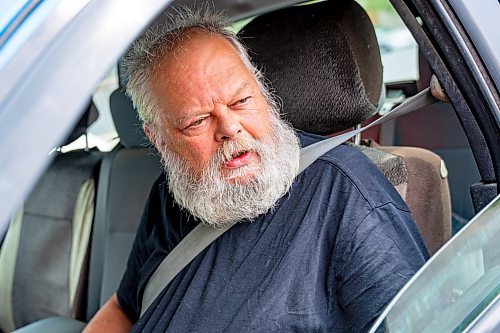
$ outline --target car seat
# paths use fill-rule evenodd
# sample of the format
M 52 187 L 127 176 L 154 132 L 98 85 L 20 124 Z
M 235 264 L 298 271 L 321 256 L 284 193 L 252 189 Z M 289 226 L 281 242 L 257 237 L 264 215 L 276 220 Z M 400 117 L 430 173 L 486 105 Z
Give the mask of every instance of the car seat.
M 115 292 L 124 273 L 129 253 L 131 249 L 149 191 L 162 170 L 159 156 L 155 149 L 146 147 L 149 145 L 136 112 L 129 98 L 125 94 L 121 86 L 110 95 L 110 107 L 115 126 L 120 138 L 120 142 L 111 153 L 104 157 L 101 166 L 96 203 L 96 212 L 90 261 L 87 315 L 87 320 L 91 319 L 95 313 L 108 299 Z
M 81 321 L 73 320 L 68 316 L 61 315 L 38 321 L 16 331 L 18 333 L 44 332 L 59 333 L 81 332 L 85 325 L 84 321 L 89 321 L 95 313 L 117 289 L 125 268 L 128 257 L 148 194 L 154 182 L 161 173 L 161 165 L 159 157 L 155 150 L 146 147 L 147 142 L 143 131 L 132 103 L 120 87 L 110 95 L 110 107 L 115 127 L 121 140 L 114 149 L 103 157 L 100 166 L 95 208 L 95 215 L 91 240 L 88 275 L 87 302 L 83 304 L 85 313 Z
M 282 116 L 297 129 L 316 134 L 329 135 L 355 126 L 375 115 L 383 100 L 383 86 L 381 57 L 373 26 L 366 12 L 354 1 L 326 1 L 287 8 L 256 17 L 238 33 L 248 47 L 254 63 L 261 68 L 282 102 Z M 428 150 L 410 147 L 371 147 L 355 145 L 362 151 L 378 166 L 396 188 L 410 208 L 429 251 L 433 253 L 451 236 L 451 214 L 450 197 L 444 164 L 440 157 Z
M 54 161 L 42 176 L 21 208 L 12 219 L 0 252 L 0 329 L 7 332 L 44 318 L 54 316 L 64 316 L 74 318 L 82 318 L 85 310 L 86 288 L 88 260 L 88 247 L 94 213 L 95 183 L 97 167 L 102 156 L 102 152 L 90 150 L 79 150 L 66 153 L 55 151 Z M 92 102 L 72 133 L 66 141 L 70 143 L 85 133 L 87 128 L 97 117 L 97 112 Z

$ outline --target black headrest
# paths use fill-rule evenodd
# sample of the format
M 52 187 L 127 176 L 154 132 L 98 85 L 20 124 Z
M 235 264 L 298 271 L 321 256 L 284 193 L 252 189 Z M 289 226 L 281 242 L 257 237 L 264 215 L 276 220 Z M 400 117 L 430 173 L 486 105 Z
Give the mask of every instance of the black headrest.
M 318 134 L 328 134 L 349 128 L 367 119 L 376 112 L 382 88 L 382 66 L 378 45 L 373 26 L 366 12 L 354 1 L 326 1 L 307 5 L 291 7 L 260 16 L 251 21 L 239 34 L 245 44 L 249 49 L 253 61 L 263 72 L 283 102 L 283 115 L 295 128 Z
M 123 88 L 120 87 L 112 93 L 110 97 L 110 106 L 111 112 L 117 133 L 119 135 L 121 144 L 125 147 L 130 148 L 143 147 L 147 143 L 146 136 L 143 130 L 141 122 L 131 100 L 126 95 Z
M 63 145 L 68 144 L 74 141 L 84 134 L 85 134 L 87 130 L 98 118 L 99 114 L 95 105 L 91 100 L 83 113 L 81 117 L 75 126 L 73 130 L 67 138 Z

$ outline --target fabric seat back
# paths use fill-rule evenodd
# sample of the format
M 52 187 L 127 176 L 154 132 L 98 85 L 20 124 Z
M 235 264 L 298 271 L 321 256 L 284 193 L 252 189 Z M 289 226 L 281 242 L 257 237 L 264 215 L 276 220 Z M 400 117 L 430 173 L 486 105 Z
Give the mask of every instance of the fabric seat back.
M 127 260 L 149 191 L 161 172 L 161 166 L 158 155 L 151 149 L 144 147 L 146 140 L 132 103 L 120 88 L 113 92 L 110 98 L 110 106 L 116 128 L 121 140 L 116 149 L 104 158 L 101 166 L 96 203 L 96 214 L 92 245 L 89 280 L 87 318 L 89 320 L 99 308 L 116 290 L 126 267 Z
M 79 151 L 59 155 L 42 177 L 20 210 L 12 220 L 0 253 L 0 316 L 1 330 L 10 331 L 41 319 L 53 316 L 81 317 L 84 307 L 87 267 L 87 252 L 94 214 L 94 202 L 95 194 L 94 171 L 101 158 L 100 154 L 96 152 Z
M 307 132 L 324 135 L 330 135 L 357 125 L 373 116 L 381 106 L 384 96 L 381 59 L 378 44 L 373 26 L 367 13 L 354 1 L 325 1 L 307 5 L 287 8 L 257 17 L 244 27 L 239 34 L 243 41 L 251 50 L 250 54 L 257 67 L 263 69 L 264 74 L 282 101 L 284 118 L 296 128 Z M 428 151 L 424 154 L 411 148 L 386 149 L 358 146 L 381 169 L 403 197 L 410 208 L 430 252 L 435 252 L 451 235 L 451 210 L 448 186 L 444 164 L 438 156 Z

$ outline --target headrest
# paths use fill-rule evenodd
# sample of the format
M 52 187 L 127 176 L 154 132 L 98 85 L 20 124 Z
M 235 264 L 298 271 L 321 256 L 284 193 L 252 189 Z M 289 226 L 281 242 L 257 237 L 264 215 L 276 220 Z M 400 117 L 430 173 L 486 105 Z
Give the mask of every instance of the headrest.
M 283 115 L 295 128 L 317 134 L 329 134 L 352 127 L 367 119 L 376 112 L 382 88 L 382 65 L 374 28 L 366 12 L 354 1 L 327 1 L 306 5 L 290 7 L 257 17 L 246 26 L 239 34 L 244 44 L 248 47 L 253 61 L 263 72 L 283 102 Z
M 120 141 L 123 146 L 129 148 L 144 147 L 146 140 L 146 136 L 143 130 L 141 122 L 138 117 L 137 112 L 133 106 L 132 102 L 125 93 L 123 88 L 120 87 L 111 94 L 110 99 L 110 107 L 112 116 L 116 130 L 120 138 Z
M 66 140 L 63 144 L 64 145 L 68 144 L 74 141 L 84 134 L 85 134 L 87 130 L 98 118 L 99 114 L 95 105 L 91 99 L 86 109 L 70 134 Z

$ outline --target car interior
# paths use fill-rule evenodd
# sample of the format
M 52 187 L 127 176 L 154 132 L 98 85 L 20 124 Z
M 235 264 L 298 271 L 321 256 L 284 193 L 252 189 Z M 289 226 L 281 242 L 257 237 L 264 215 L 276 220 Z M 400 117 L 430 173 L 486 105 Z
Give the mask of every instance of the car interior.
M 110 112 L 120 141 L 110 152 L 89 148 L 67 151 L 56 149 L 53 153 L 53 161 L 36 185 L 22 207 L 13 217 L 0 249 L 0 297 L 6 301 L 0 302 L 0 332 L 33 332 L 80 332 L 86 323 L 118 287 L 149 190 L 162 171 L 159 156 L 146 139 L 135 109 L 124 91 L 125 82 L 119 75 L 119 87 L 109 95 Z M 374 120 L 394 105 L 428 87 L 434 74 L 422 52 L 418 56 L 419 79 L 405 82 L 384 82 L 382 61 L 375 31 L 371 18 L 357 1 L 323 1 L 283 8 L 258 15 L 237 33 L 250 51 L 251 58 L 262 71 L 281 101 L 284 118 L 298 130 L 328 137 Z M 482 179 L 467 137 L 452 105 L 436 94 L 441 90 L 438 83 L 433 92 L 437 103 L 370 129 L 348 144 L 360 150 L 372 160 L 396 188 L 410 208 L 428 249 L 432 255 L 481 208 L 481 203 L 471 201 L 470 186 Z M 97 117 L 97 107 L 90 101 L 79 122 L 62 147 L 84 135 Z M 230 17 L 234 21 L 249 17 L 244 8 Z M 394 96 L 403 97 L 394 103 Z

